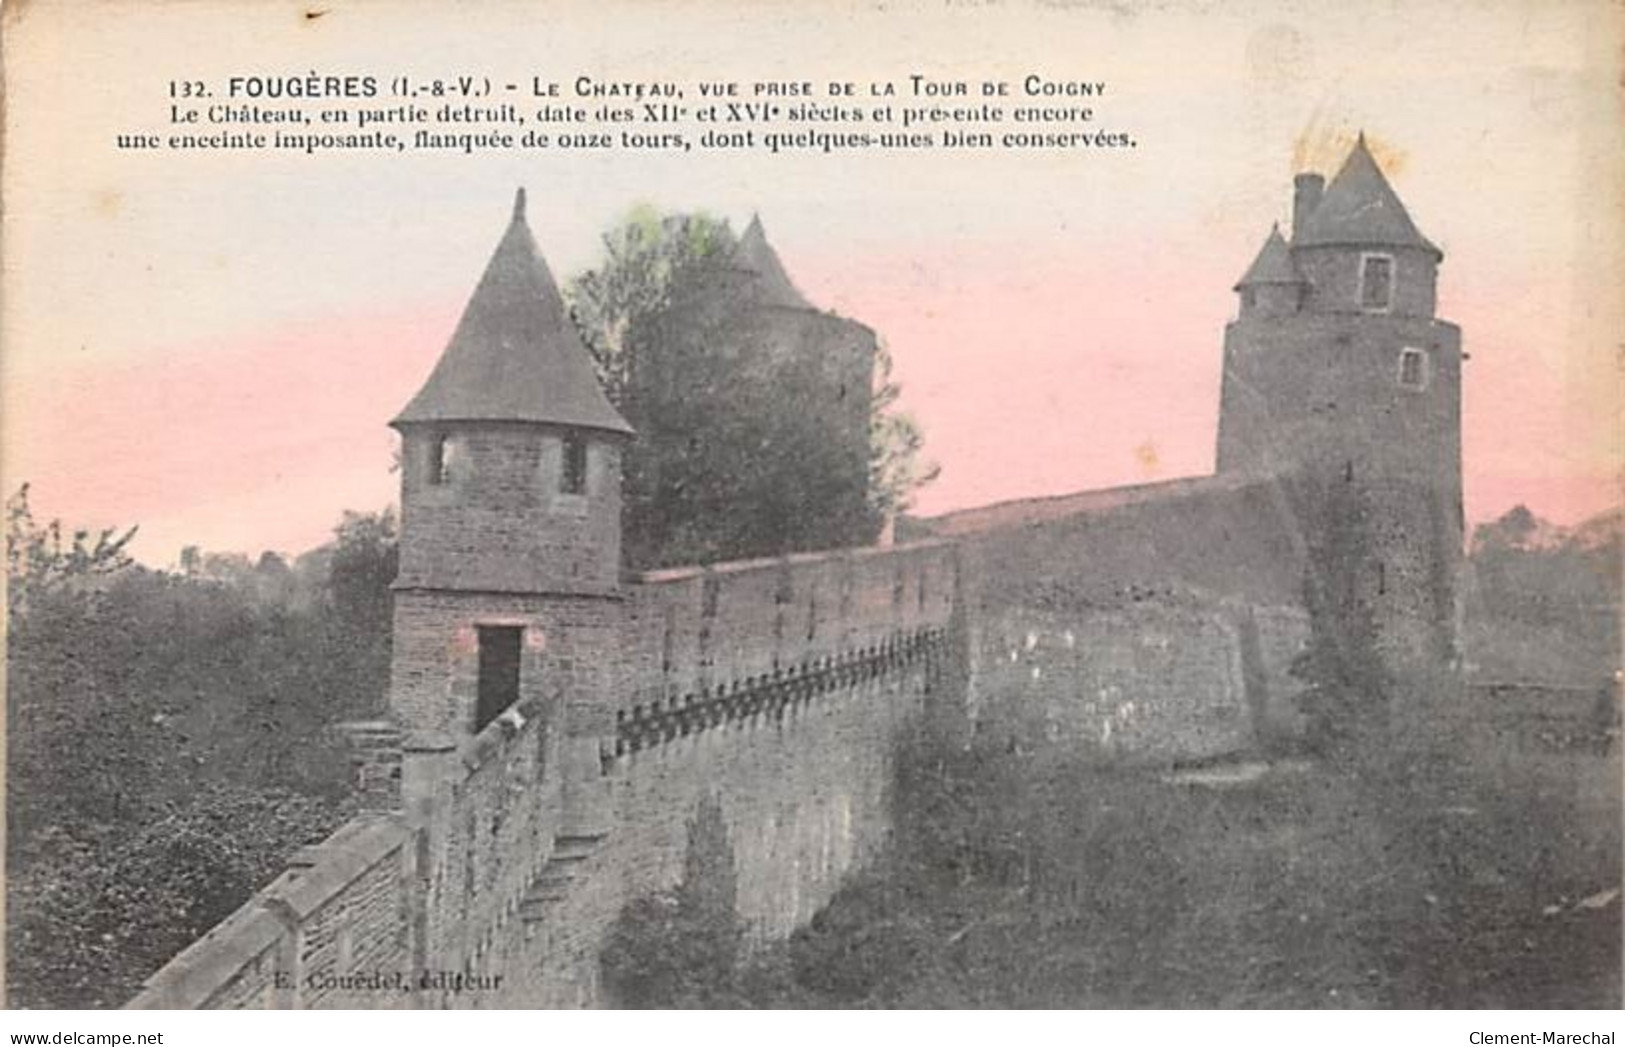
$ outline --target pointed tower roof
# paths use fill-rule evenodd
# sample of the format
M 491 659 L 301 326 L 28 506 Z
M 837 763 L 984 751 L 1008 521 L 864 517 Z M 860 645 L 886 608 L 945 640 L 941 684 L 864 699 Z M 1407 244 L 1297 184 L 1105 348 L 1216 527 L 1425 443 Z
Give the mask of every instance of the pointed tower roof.
M 1292 258 L 1289 247 L 1281 234 L 1277 223 L 1272 229 L 1255 259 L 1234 289 L 1238 290 L 1250 286 L 1272 284 L 1301 284 L 1305 281 Z
M 814 308 L 795 287 L 776 252 L 767 240 L 759 215 L 754 216 L 736 246 L 735 265 L 756 274 L 755 288 L 762 304 L 789 308 L 806 309 Z
M 512 220 L 488 264 L 449 343 L 425 384 L 391 425 L 457 421 L 505 421 L 569 425 L 629 434 L 633 431 L 607 399 L 599 383 L 590 358 L 569 317 L 556 284 L 540 254 L 525 218 L 525 192 L 521 188 L 516 195 Z
M 1320 201 L 1304 222 L 1304 228 L 1295 231 L 1293 247 L 1333 245 L 1415 247 L 1425 249 L 1442 259 L 1442 252 L 1420 233 L 1371 154 L 1362 131 L 1345 164 L 1327 187 Z

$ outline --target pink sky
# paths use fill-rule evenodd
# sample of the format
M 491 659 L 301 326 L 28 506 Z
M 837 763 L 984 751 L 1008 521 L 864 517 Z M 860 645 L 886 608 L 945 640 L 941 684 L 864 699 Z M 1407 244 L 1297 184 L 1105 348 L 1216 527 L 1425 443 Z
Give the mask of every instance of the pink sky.
M 10 30 L 6 147 L 30 162 L 5 165 L 7 297 L 0 360 L 0 464 L 8 490 L 29 480 L 37 512 L 76 525 L 142 525 L 137 554 L 162 565 L 190 543 L 214 550 L 300 552 L 325 540 L 344 509 L 380 509 L 395 498 L 388 421 L 428 374 L 505 223 L 515 185 L 529 186 L 531 226 L 558 275 L 595 263 L 599 233 L 636 202 L 726 215 L 738 230 L 758 210 L 792 277 L 813 302 L 872 325 L 890 345 L 904 398 L 943 473 L 916 506 L 926 514 L 1001 500 L 1207 473 L 1212 465 L 1223 327 L 1235 308 L 1231 288 L 1274 221 L 1287 221 L 1293 173 L 1307 163 L 1328 174 L 1363 127 L 1420 228 L 1445 249 L 1439 313 L 1464 328 L 1466 512 L 1480 522 L 1518 503 L 1566 524 L 1619 502 L 1619 331 L 1625 328 L 1625 145 L 1612 8 L 1486 0 L 1433 0 L 1386 19 L 1331 0 L 1265 0 L 1221 10 L 1207 4 L 984 6 L 911 3 L 749 13 L 723 0 L 690 0 L 651 10 L 598 1 L 539 5 L 353 5 L 312 23 L 273 5 L 108 5 L 76 18 L 74 5 L 36 6 Z M 155 55 L 208 79 L 277 66 L 441 72 L 454 64 L 510 75 L 753 79 L 797 69 L 811 77 L 1047 75 L 1109 81 L 1102 121 L 1135 129 L 1142 147 L 1114 154 L 701 155 L 338 157 L 128 154 L 111 148 L 114 132 L 152 121 Z
M 1207 473 L 1212 467 L 1222 329 L 1232 299 L 1224 273 L 1184 271 L 1172 255 L 1147 253 L 1113 265 L 1083 257 L 967 253 L 929 270 L 900 257 L 801 265 L 784 250 L 791 272 L 809 292 L 876 327 L 893 350 L 905 407 L 924 425 L 928 456 L 944 465 L 942 478 L 920 496 L 917 512 L 932 513 L 1007 499 Z M 395 478 L 388 473 L 394 437 L 385 424 L 419 386 L 457 321 L 464 289 L 455 287 L 437 301 L 399 304 L 393 312 L 304 318 L 263 337 L 185 345 L 117 364 L 67 361 L 27 392 L 15 452 L 43 507 L 72 506 L 71 522 L 144 524 L 143 556 L 164 563 L 189 541 L 226 551 L 301 551 L 325 540 L 342 509 L 376 509 L 393 499 Z M 1612 477 L 1561 456 L 1586 435 L 1567 407 L 1564 379 L 1517 350 L 1517 336 L 1478 334 L 1470 323 L 1465 445 L 1469 520 L 1483 521 L 1522 501 L 1557 522 L 1574 522 L 1618 502 Z M 1469 307 L 1446 293 L 1443 308 Z M 1243 263 L 1252 245 L 1236 245 Z

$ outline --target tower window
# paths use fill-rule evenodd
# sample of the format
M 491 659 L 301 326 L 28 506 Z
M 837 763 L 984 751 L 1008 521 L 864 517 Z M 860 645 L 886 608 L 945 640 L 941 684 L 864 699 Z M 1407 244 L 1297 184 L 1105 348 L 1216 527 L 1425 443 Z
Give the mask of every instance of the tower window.
M 1388 310 L 1392 305 L 1394 261 L 1392 255 L 1378 254 L 1362 255 L 1361 267 L 1360 302 L 1362 308 L 1374 310 Z
M 1403 348 L 1400 353 L 1398 367 L 1398 383 L 1403 387 L 1416 390 L 1426 389 L 1429 378 L 1429 361 L 1427 353 L 1423 350 L 1414 348 Z
M 522 627 L 515 626 L 477 626 L 478 644 L 478 681 L 474 729 L 476 734 L 519 698 Z
M 560 481 L 560 489 L 562 493 L 576 495 L 585 494 L 587 485 L 587 445 L 579 436 L 571 435 L 565 437 L 563 443 L 563 457 Z
M 451 482 L 455 456 L 455 445 L 445 435 L 435 435 L 428 443 L 425 467 L 425 478 L 430 486 L 439 486 Z

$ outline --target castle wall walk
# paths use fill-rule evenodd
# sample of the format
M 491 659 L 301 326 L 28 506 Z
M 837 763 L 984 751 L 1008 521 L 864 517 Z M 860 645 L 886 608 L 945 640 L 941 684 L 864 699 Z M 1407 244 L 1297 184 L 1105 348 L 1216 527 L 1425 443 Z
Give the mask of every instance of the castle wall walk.
M 623 600 L 553 598 L 550 648 L 525 653 L 552 685 L 528 695 L 463 745 L 445 736 L 406 733 L 392 749 L 387 724 L 360 725 L 358 779 L 370 810 L 300 856 L 292 868 L 149 979 L 131 1007 L 338 1007 L 588 1006 L 601 1003 L 596 960 L 605 932 L 626 903 L 680 880 L 692 821 L 703 802 L 720 808 L 733 852 L 740 915 L 754 940 L 783 937 L 825 904 L 845 876 L 886 843 L 891 751 L 898 732 L 952 693 L 957 562 L 953 545 L 922 545 L 803 556 L 649 574 L 628 586 Z M 607 670 L 615 685 L 607 695 L 573 692 L 560 638 L 614 623 L 625 655 Z

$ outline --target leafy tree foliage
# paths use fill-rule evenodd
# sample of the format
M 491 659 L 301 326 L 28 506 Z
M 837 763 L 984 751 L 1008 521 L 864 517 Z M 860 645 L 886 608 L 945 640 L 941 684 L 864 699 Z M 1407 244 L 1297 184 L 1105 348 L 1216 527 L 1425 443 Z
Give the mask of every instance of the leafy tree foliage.
M 1468 559 L 1468 584 L 1465 589 L 1465 651 L 1472 673 L 1480 679 L 1502 682 L 1543 682 L 1592 687 L 1610 684 L 1621 661 L 1620 607 L 1622 582 L 1625 578 L 1625 515 L 1618 508 L 1571 527 L 1560 527 L 1518 505 L 1495 521 L 1481 525 L 1474 532 Z
M 8 939 L 11 1000 L 14 1006 L 116 1007 L 132 997 L 145 977 L 231 913 L 257 889 L 279 874 L 292 847 L 324 838 L 350 814 L 347 806 L 277 788 L 254 788 L 194 782 L 194 795 L 146 823 L 126 829 L 103 826 L 51 826 L 29 837 L 16 852 L 8 896 Z
M 1369 501 L 1354 479 L 1302 476 L 1288 485 L 1304 530 L 1309 555 L 1303 593 L 1311 627 L 1308 643 L 1289 668 L 1292 675 L 1308 686 L 1299 703 L 1308 717 L 1309 745 L 1329 755 L 1353 756 L 1387 723 L 1387 706 L 1392 684 L 1379 648 L 1378 628 L 1372 602 L 1377 558 L 1372 541 Z
M 28 508 L 25 488 L 8 503 L 8 586 L 12 597 L 7 639 L 9 974 L 16 1004 L 73 1006 L 113 1002 L 105 994 L 128 986 L 246 898 L 315 827 L 334 825 L 347 800 L 347 766 L 331 724 L 378 714 L 387 678 L 389 592 L 394 553 L 393 515 L 347 515 L 332 545 L 291 564 L 274 552 L 250 558 L 190 550 L 175 573 L 132 564 L 123 549 L 130 533 L 66 534 L 60 523 L 37 524 Z
M 886 517 L 906 508 L 912 493 L 935 476 L 936 469 L 920 463 L 921 436 L 917 426 L 894 408 L 898 391 L 883 350 L 876 359 L 879 389 L 861 391 L 869 413 L 852 413 L 857 403 L 838 372 L 839 353 L 772 351 L 774 316 L 742 308 L 741 274 L 730 266 L 737 243 L 726 223 L 702 214 L 666 215 L 642 207 L 604 237 L 606 261 L 572 281 L 568 290 L 575 317 L 611 398 L 639 433 L 625 460 L 624 546 L 629 563 L 641 567 L 739 558 L 870 543 Z
M 870 423 L 869 496 L 872 507 L 882 518 L 897 519 L 912 508 L 915 495 L 940 476 L 940 465 L 923 458 L 924 435 L 914 417 L 895 408 L 902 389 L 892 378 L 893 361 L 885 342 L 880 341 L 876 359 L 877 385 L 872 404 Z
M 1625 522 L 1619 510 L 1596 517 L 1573 529 L 1557 527 L 1519 504 L 1492 523 L 1481 525 L 1474 532 L 1469 555 L 1485 614 L 1522 620 L 1531 624 L 1568 624 L 1578 609 L 1618 607 L 1621 600 L 1622 541 L 1625 537 Z
M 119 571 L 131 562 L 125 550 L 138 528 L 132 527 L 120 534 L 116 528 L 103 529 L 93 536 L 88 529 L 76 529 L 65 543 L 62 524 L 55 520 L 41 526 L 34 519 L 28 500 L 29 485 L 25 483 L 6 502 L 6 545 L 8 588 L 8 609 L 13 615 L 23 608 L 30 596 L 41 596 Z
M 703 213 L 663 215 L 644 204 L 633 209 L 621 223 L 603 236 L 604 262 L 576 276 L 566 287 L 575 322 L 596 363 L 601 381 L 613 403 L 623 402 L 640 352 L 634 342 L 636 325 L 670 307 L 674 290 L 687 284 L 703 266 L 725 260 L 738 244 L 726 222 Z
M 713 798 L 704 799 L 689 822 L 683 877 L 675 888 L 633 899 L 617 917 L 599 959 L 605 985 L 617 1005 L 634 1008 L 721 1007 L 737 1005 L 737 985 L 743 930 L 736 914 L 737 884 L 732 848 L 719 803 Z
M 1373 775 L 1374 763 L 1293 762 L 1253 780 L 1215 787 L 1185 783 L 1156 769 L 1101 765 L 1066 747 L 1013 748 L 985 731 L 967 744 L 921 734 L 903 738 L 896 755 L 890 851 L 847 882 L 824 909 L 786 941 L 757 949 L 729 977 L 743 1007 L 1036 1007 L 1619 1006 L 1619 920 L 1573 903 L 1619 880 L 1619 800 L 1607 761 L 1512 759 L 1493 731 L 1431 744 Z M 1590 811 L 1572 801 L 1582 783 L 1609 798 Z M 1567 912 L 1548 911 L 1555 899 L 1569 899 Z

